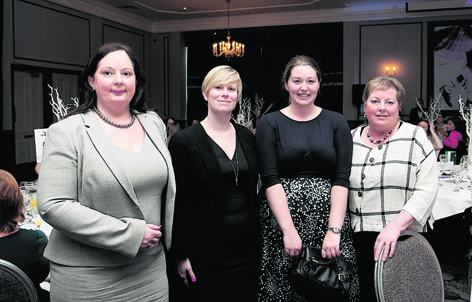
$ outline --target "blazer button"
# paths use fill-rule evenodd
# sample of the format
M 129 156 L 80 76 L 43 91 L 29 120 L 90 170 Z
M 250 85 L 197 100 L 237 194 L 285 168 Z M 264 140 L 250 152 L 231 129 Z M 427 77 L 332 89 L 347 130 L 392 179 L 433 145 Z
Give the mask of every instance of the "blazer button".
M 366 178 L 366 176 L 363 172 L 361 175 L 361 178 L 362 180 Z
M 359 212 L 359 210 L 360 209 L 356 208 L 355 212 L 358 216 Z
M 377 147 L 379 148 L 377 149 L 381 150 L 383 147 L 383 145 L 381 145 Z
M 358 192 L 358 196 L 361 197 L 362 197 L 363 193 L 362 195 L 362 192 Z
M 375 159 L 374 158 L 370 158 L 369 160 L 372 164 L 373 163 Z

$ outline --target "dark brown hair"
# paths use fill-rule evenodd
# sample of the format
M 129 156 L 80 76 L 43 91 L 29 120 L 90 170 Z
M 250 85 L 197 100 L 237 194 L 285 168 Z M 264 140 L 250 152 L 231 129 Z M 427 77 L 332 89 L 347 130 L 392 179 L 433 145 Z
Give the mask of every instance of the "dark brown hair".
M 85 112 L 96 106 L 97 100 L 96 92 L 93 90 L 88 81 L 88 77 L 93 77 L 101 60 L 107 55 L 112 52 L 121 50 L 126 52 L 132 62 L 136 79 L 136 88 L 135 93 L 130 103 L 130 110 L 136 110 L 143 113 L 147 111 L 147 107 L 145 103 L 145 97 L 144 92 L 146 81 L 145 74 L 140 62 L 132 49 L 127 45 L 120 43 L 107 43 L 100 47 L 92 56 L 89 60 L 83 72 L 79 81 L 79 107 L 71 111 L 67 116 Z
M 23 196 L 14 177 L 8 172 L 4 170 L 0 170 L 0 231 L 9 233 L 13 231 L 18 225 L 18 221 L 22 222 L 25 218 L 24 213 L 24 201 Z

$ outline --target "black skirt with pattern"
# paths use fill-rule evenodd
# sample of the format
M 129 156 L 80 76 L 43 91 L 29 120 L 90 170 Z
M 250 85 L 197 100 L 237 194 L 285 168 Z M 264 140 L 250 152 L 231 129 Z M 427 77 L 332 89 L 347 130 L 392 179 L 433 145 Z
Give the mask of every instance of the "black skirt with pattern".
M 282 178 L 281 183 L 285 192 L 294 225 L 303 243 L 309 245 L 314 245 L 321 248 L 328 227 L 330 204 L 331 184 L 329 180 L 321 178 Z M 284 252 L 283 234 L 270 208 L 264 192 L 260 196 L 261 201 L 260 210 L 263 244 L 261 271 L 259 282 L 258 301 L 307 301 L 289 288 L 288 272 L 292 265 L 292 259 Z M 352 232 L 349 213 L 346 211 L 342 229 L 340 244 L 340 253 L 342 257 L 354 265 L 355 269 L 350 289 L 350 301 L 360 301 L 359 284 L 356 263 L 356 257 L 352 239 Z M 313 301 L 325 301 L 326 297 L 314 294 Z

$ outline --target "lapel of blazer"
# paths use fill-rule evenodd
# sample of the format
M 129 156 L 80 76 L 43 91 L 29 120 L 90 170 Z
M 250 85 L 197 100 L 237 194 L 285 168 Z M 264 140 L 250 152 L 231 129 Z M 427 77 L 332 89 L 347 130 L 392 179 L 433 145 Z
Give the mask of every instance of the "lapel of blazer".
M 199 149 L 203 158 L 208 171 L 208 178 L 212 178 L 210 182 L 212 188 L 216 189 L 218 192 L 221 187 L 222 175 L 221 168 L 217 157 L 209 137 L 202 126 L 199 124 L 193 125 L 193 127 Z
M 120 163 L 120 159 L 114 151 L 112 146 L 108 138 L 91 110 L 82 115 L 87 133 L 92 143 L 95 147 L 97 151 L 110 170 L 135 204 L 139 205 L 137 198 L 131 183 L 125 171 Z

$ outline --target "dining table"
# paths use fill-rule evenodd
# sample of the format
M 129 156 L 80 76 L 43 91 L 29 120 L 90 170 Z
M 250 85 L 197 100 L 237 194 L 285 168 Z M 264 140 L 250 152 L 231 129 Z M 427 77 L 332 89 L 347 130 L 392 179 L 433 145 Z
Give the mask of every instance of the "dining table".
M 456 185 L 453 179 L 450 175 L 443 175 L 439 181 L 438 191 L 436 201 L 432 210 L 431 217 L 429 221 L 431 226 L 433 226 L 434 222 L 438 220 L 453 216 L 454 215 L 462 213 L 468 208 L 472 207 L 472 193 L 469 180 L 464 179 L 459 182 L 459 191 L 454 191 Z

